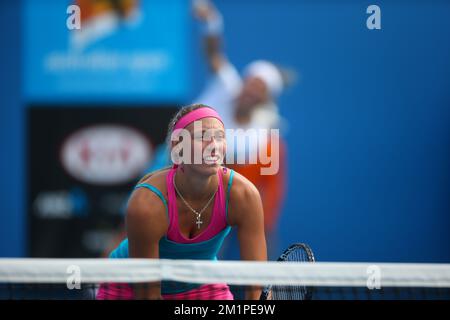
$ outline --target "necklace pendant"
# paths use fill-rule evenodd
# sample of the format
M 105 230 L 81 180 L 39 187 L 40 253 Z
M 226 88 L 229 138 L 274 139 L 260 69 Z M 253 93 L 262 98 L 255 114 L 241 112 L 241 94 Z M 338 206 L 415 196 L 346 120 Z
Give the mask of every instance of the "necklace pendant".
M 197 217 L 197 220 L 196 223 L 199 230 L 201 226 L 201 224 L 204 222 L 200 220 L 200 217 Z

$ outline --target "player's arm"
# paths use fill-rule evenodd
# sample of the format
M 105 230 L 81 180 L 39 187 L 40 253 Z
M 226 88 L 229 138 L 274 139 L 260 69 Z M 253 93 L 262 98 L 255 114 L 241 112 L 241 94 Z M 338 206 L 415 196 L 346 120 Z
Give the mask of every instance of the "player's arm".
M 254 261 L 267 261 L 267 253 L 264 229 L 264 217 L 263 208 L 259 192 L 253 184 L 241 175 L 237 174 L 230 193 L 229 222 L 231 225 L 236 226 L 239 240 L 241 260 Z M 246 299 L 259 299 L 262 287 L 249 287 L 246 291 Z
M 130 258 L 159 258 L 159 241 L 164 235 L 167 229 L 168 224 L 164 206 L 161 200 L 154 193 L 145 188 L 141 188 L 134 191 L 129 201 L 126 215 L 127 233 L 129 244 L 129 254 Z M 135 293 L 137 299 L 161 299 L 161 289 L 160 282 L 134 285 Z
M 206 54 L 208 65 L 213 73 L 217 73 L 220 69 L 227 61 L 222 49 L 222 35 L 223 21 L 220 13 L 209 0 L 194 0 L 194 11 L 195 15 L 202 23 L 204 38 L 204 50 Z

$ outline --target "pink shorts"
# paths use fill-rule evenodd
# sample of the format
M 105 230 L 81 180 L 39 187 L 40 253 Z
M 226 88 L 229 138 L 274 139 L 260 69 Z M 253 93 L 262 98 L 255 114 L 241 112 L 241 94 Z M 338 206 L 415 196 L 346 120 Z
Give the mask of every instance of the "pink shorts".
M 233 296 L 229 289 L 228 285 L 224 284 L 206 284 L 196 288 L 185 292 L 173 294 L 168 294 L 162 295 L 162 298 L 166 300 L 233 300 Z M 97 300 L 134 300 L 134 293 L 132 288 L 129 284 L 123 283 L 112 283 L 107 285 L 102 284 L 100 287 L 96 297 Z

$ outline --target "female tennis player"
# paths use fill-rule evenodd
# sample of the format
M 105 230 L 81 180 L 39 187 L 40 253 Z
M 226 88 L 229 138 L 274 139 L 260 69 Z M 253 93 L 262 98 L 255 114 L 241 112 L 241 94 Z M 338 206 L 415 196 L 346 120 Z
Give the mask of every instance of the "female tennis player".
M 241 260 L 267 260 L 262 202 L 258 191 L 254 185 L 244 177 L 221 165 L 226 152 L 225 129 L 221 118 L 215 110 L 205 105 L 191 105 L 181 109 L 170 122 L 168 135 L 172 138 L 172 133 L 185 129 L 191 139 L 191 161 L 184 159 L 180 164 L 148 174 L 137 185 L 129 200 L 126 217 L 128 237 L 111 253 L 110 258 L 152 258 L 217 260 L 216 256 L 225 238 L 233 227 L 237 227 Z M 97 295 L 97 299 L 222 299 L 233 299 L 233 295 L 226 284 L 209 284 L 201 285 L 161 281 L 163 282 L 130 286 L 110 285 L 102 285 Z M 246 290 L 246 299 L 259 299 L 261 288 L 253 287 Z M 172 150 L 184 142 L 170 141 Z M 202 156 L 196 165 L 194 160 L 199 151 Z

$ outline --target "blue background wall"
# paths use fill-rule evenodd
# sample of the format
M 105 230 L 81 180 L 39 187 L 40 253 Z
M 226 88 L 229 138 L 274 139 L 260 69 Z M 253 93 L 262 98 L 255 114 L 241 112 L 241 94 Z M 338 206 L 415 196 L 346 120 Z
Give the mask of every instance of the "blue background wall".
M 319 260 L 360 261 L 450 262 L 450 41 L 450 3 L 443 1 L 376 1 L 382 10 L 382 31 L 369 31 L 365 26 L 367 1 L 330 1 L 223 0 L 215 2 L 226 19 L 226 52 L 232 62 L 240 69 L 255 58 L 267 58 L 295 68 L 300 74 L 300 81 L 280 99 L 281 112 L 291 122 L 291 129 L 287 132 L 289 172 L 288 192 L 280 224 L 282 247 L 297 241 L 307 242 L 313 247 Z M 1 145 L 0 256 L 25 256 L 25 172 L 24 109 L 20 89 L 20 5 L 17 1 L 0 2 L 1 52 Z M 197 29 L 192 25 L 192 73 L 191 98 L 195 97 L 205 83 L 206 75 Z
M 22 104 L 20 84 L 21 60 L 20 54 L 21 42 L 21 27 L 20 12 L 21 6 L 19 1 L 1 1 L 0 6 L 0 41 L 1 45 L 0 56 L 1 65 L 0 80 L 0 139 L 1 143 L 0 172 L 0 256 L 23 256 L 25 248 L 25 188 L 24 184 L 25 178 L 25 128 L 24 105 Z

